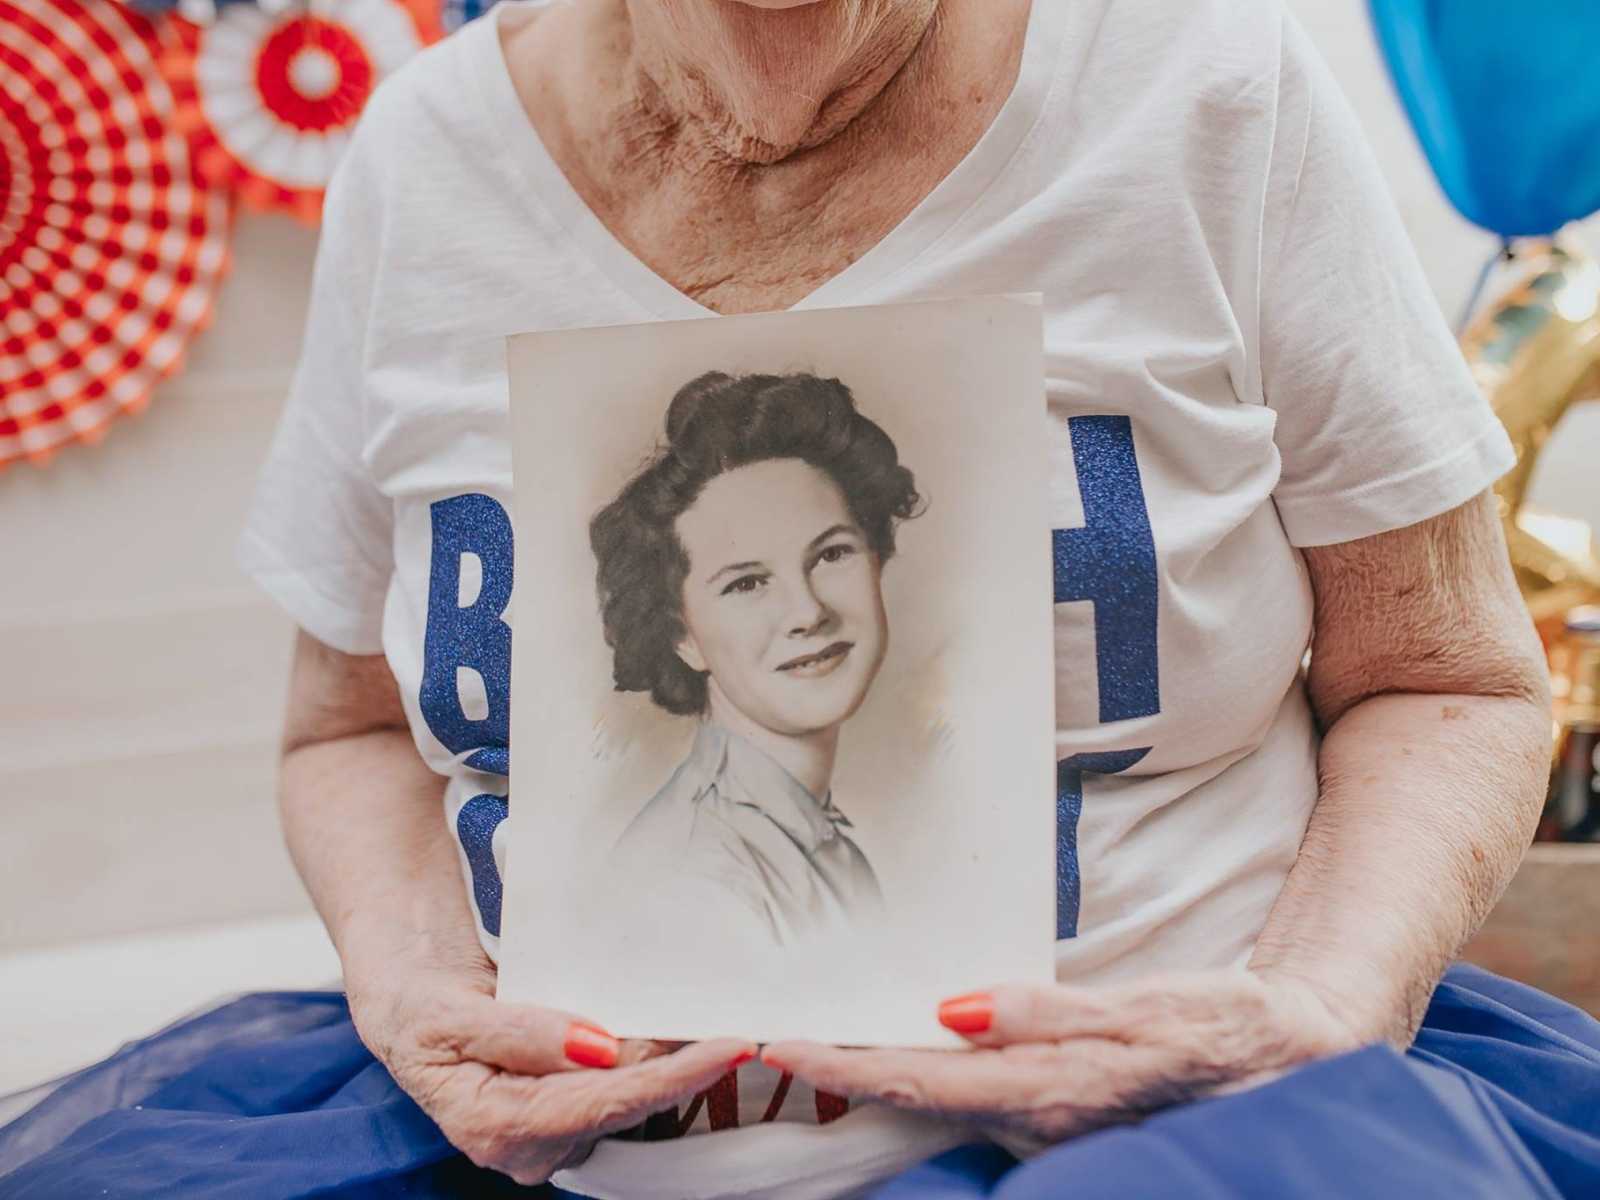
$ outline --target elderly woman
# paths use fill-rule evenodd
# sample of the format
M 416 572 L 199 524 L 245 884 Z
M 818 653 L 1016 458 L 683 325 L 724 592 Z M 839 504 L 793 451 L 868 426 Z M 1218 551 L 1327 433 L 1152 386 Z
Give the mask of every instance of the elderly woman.
M 330 189 L 302 360 L 241 548 L 244 564 L 299 622 L 280 785 L 287 842 L 343 959 L 349 1016 L 337 997 L 259 997 L 180 1026 L 67 1086 L 0 1138 L 5 1195 L 486 1196 L 514 1180 L 614 1198 L 857 1195 L 939 1151 L 973 1142 L 887 1185 L 884 1195 L 1157 1195 L 1595 1194 L 1600 1188 L 1596 1028 L 1545 997 L 1448 965 L 1510 878 L 1535 822 L 1549 746 L 1547 688 L 1486 490 L 1512 458 L 1443 326 L 1337 86 L 1275 0 L 509 0 L 383 83 Z M 1056 986 L 976 979 L 940 1011 L 972 1044 L 963 1054 L 713 1040 L 679 1047 L 619 1042 L 576 1015 L 493 1000 L 500 895 L 493 832 L 507 812 L 511 472 L 503 336 L 519 331 L 1024 290 L 1044 295 L 1056 620 L 1060 840 Z
M 619 691 L 647 691 L 661 709 L 700 720 L 691 753 L 625 829 L 607 866 L 633 879 L 651 879 L 651 895 L 717 925 L 695 935 L 718 938 L 729 954 L 824 938 L 883 911 L 878 879 L 830 794 L 842 726 L 862 705 L 888 651 L 889 625 L 881 588 L 882 568 L 895 552 L 895 525 L 918 513 L 921 499 L 887 432 L 859 411 L 847 386 L 808 374 L 731 376 L 710 371 L 678 389 L 665 415 L 666 442 L 590 524 L 604 630 Z

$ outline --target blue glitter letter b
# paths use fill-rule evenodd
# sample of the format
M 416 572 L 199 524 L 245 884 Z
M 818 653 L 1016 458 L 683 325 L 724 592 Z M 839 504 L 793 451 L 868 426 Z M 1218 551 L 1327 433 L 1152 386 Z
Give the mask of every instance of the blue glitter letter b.
M 490 794 L 480 794 L 468 800 L 457 815 L 456 832 L 471 871 L 473 897 L 483 928 L 492 936 L 499 937 L 502 894 L 502 882 L 493 853 L 493 840 L 496 829 L 509 816 L 507 799 Z
M 419 699 L 422 714 L 434 736 L 453 754 L 466 754 L 465 766 L 506 776 L 509 772 L 509 676 L 511 653 L 511 629 L 502 618 L 511 594 L 513 579 L 512 527 L 503 506 L 485 494 L 471 493 L 431 504 L 432 547 L 423 675 Z M 458 667 L 475 669 L 483 681 L 489 710 L 483 719 L 469 719 L 462 707 L 457 686 Z M 462 556 L 470 552 L 481 562 L 482 584 L 471 605 L 459 604 Z

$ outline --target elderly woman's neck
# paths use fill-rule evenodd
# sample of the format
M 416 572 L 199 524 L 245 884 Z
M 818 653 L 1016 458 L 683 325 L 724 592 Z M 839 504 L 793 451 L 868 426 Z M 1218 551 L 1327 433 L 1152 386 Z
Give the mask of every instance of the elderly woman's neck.
M 660 136 L 697 142 L 703 152 L 732 164 L 771 164 L 830 140 L 883 96 L 890 82 L 916 58 L 937 18 L 939 0 L 832 0 L 785 9 L 765 9 L 730 0 L 610 0 L 620 6 L 628 72 L 626 82 L 642 123 L 655 125 Z

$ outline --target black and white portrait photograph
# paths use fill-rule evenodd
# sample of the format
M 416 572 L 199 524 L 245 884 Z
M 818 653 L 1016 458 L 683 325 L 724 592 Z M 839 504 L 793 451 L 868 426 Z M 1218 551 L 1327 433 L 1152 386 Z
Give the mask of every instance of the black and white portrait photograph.
M 1012 977 L 1046 976 L 1053 887 L 1050 724 L 1017 715 L 1023 695 L 1050 707 L 1049 669 L 1020 648 L 1048 634 L 1050 618 L 1038 307 L 1026 296 L 530 334 L 509 339 L 519 560 L 540 565 L 519 575 L 513 600 L 512 713 L 518 748 L 512 787 L 525 800 L 508 826 L 501 996 L 580 1008 L 641 1036 L 690 1037 L 712 1027 L 871 1042 L 944 1044 L 943 1035 L 911 998 L 939 985 L 950 945 L 966 942 Z M 999 931 L 983 918 L 1004 897 L 1042 922 Z M 872 1001 L 841 1004 L 840 974 L 875 979 Z M 1017 793 L 1039 797 L 1035 806 L 997 803 Z
M 882 888 L 830 789 L 842 729 L 867 698 L 888 650 L 890 623 L 882 592 L 882 573 L 894 554 L 896 525 L 921 511 L 915 480 L 884 429 L 859 411 L 846 384 L 807 373 L 732 376 L 711 371 L 683 385 L 670 402 L 662 447 L 590 524 L 602 613 L 618 690 L 644 692 L 665 712 L 698 719 L 689 754 L 623 833 L 616 846 L 616 863 L 669 891 L 681 883 L 723 909 L 752 937 L 781 947 L 882 913 Z

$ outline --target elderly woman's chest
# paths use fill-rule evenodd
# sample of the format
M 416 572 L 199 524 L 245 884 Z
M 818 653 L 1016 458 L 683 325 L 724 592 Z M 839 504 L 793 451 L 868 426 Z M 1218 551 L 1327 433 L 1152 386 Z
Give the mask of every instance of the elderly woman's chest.
M 757 186 L 702 197 L 690 181 L 659 183 L 654 189 L 619 189 L 633 199 L 611 205 L 590 202 L 599 220 L 620 245 L 683 296 L 722 315 L 780 311 L 796 305 L 902 233 L 963 144 L 945 141 L 916 155 L 870 155 L 824 185 L 802 182 L 789 187 Z

